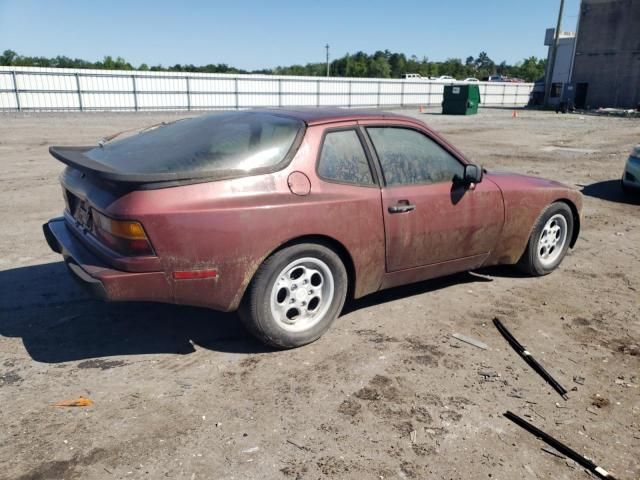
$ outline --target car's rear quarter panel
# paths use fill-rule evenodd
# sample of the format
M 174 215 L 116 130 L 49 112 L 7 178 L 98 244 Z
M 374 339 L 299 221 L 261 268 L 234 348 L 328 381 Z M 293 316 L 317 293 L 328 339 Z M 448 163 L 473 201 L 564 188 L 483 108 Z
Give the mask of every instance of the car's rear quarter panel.
M 227 311 L 237 308 L 244 292 L 260 264 L 275 250 L 292 241 L 311 236 L 328 238 L 342 245 L 349 254 L 355 274 L 354 293 L 356 297 L 378 290 L 384 274 L 384 233 L 379 189 L 320 182 L 315 173 L 315 160 L 318 144 L 323 128 L 310 126 L 296 157 L 285 170 L 273 174 L 145 191 L 135 191 L 115 200 L 108 208 L 110 214 L 118 217 L 138 219 L 142 222 L 168 276 L 174 271 L 213 268 L 219 272 L 216 279 L 172 281 L 175 302 L 209 307 Z M 311 183 L 310 194 L 303 196 L 293 194 L 288 187 L 287 178 L 292 171 L 304 171 Z

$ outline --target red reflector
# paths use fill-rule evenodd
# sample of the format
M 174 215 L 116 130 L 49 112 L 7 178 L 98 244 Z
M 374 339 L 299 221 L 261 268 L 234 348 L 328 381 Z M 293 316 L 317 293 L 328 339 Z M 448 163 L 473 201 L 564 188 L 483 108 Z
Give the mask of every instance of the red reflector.
M 197 270 L 195 271 L 177 271 L 173 272 L 173 278 L 177 280 L 192 279 L 196 279 L 217 278 L 217 270 Z

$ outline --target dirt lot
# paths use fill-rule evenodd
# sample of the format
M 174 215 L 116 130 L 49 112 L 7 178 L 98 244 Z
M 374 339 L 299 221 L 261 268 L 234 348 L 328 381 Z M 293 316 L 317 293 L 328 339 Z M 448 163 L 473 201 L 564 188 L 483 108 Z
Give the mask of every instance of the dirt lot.
M 508 110 L 484 110 L 476 117 L 461 118 L 411 112 L 439 129 L 468 155 L 485 166 L 559 179 L 585 193 L 584 224 L 579 242 L 558 271 L 544 278 L 526 278 L 507 268 L 484 270 L 383 292 L 350 304 L 328 334 L 315 344 L 292 351 L 270 352 L 247 336 L 234 315 L 176 306 L 140 304 L 107 305 L 89 298 L 73 284 L 58 256 L 50 252 L 41 234 L 41 224 L 64 208 L 56 176 L 62 167 L 46 153 L 50 144 L 90 144 L 109 133 L 185 114 L 0 114 L 0 396 L 0 479 L 146 478 L 213 479 L 417 478 L 421 479 L 518 478 L 579 479 L 590 476 L 577 466 L 541 450 L 544 444 L 501 416 L 507 409 L 518 413 L 624 479 L 640 479 L 640 201 L 620 195 L 618 183 L 629 148 L 640 141 L 640 121 L 633 120 L 524 111 L 514 120 Z M 496 315 L 571 392 L 566 403 L 512 351 L 491 323 Z M 54 408 L 52 403 L 82 395 L 96 402 L 87 408 Z M 451 339 L 453 332 L 470 335 L 490 345 L 487 351 Z

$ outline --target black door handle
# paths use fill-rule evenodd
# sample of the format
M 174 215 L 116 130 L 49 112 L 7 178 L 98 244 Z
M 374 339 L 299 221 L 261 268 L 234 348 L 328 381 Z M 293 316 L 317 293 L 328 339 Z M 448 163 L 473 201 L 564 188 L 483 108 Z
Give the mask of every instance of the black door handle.
M 410 203 L 406 200 L 401 200 L 395 205 L 389 207 L 388 209 L 389 213 L 393 214 L 396 213 L 404 213 L 415 210 L 416 206 L 415 205 Z

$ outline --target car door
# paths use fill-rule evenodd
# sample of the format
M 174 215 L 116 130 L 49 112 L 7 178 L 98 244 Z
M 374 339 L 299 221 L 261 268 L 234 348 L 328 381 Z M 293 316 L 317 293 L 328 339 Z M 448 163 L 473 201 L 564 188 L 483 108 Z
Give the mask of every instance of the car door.
M 457 260 L 454 271 L 478 267 L 496 243 L 504 221 L 504 208 L 502 195 L 497 185 L 486 179 L 480 183 L 465 186 L 454 180 L 463 178 L 464 164 L 458 156 L 426 132 L 415 127 L 396 125 L 363 125 L 382 174 L 384 185 L 381 190 L 386 243 L 386 272 L 392 272 Z

